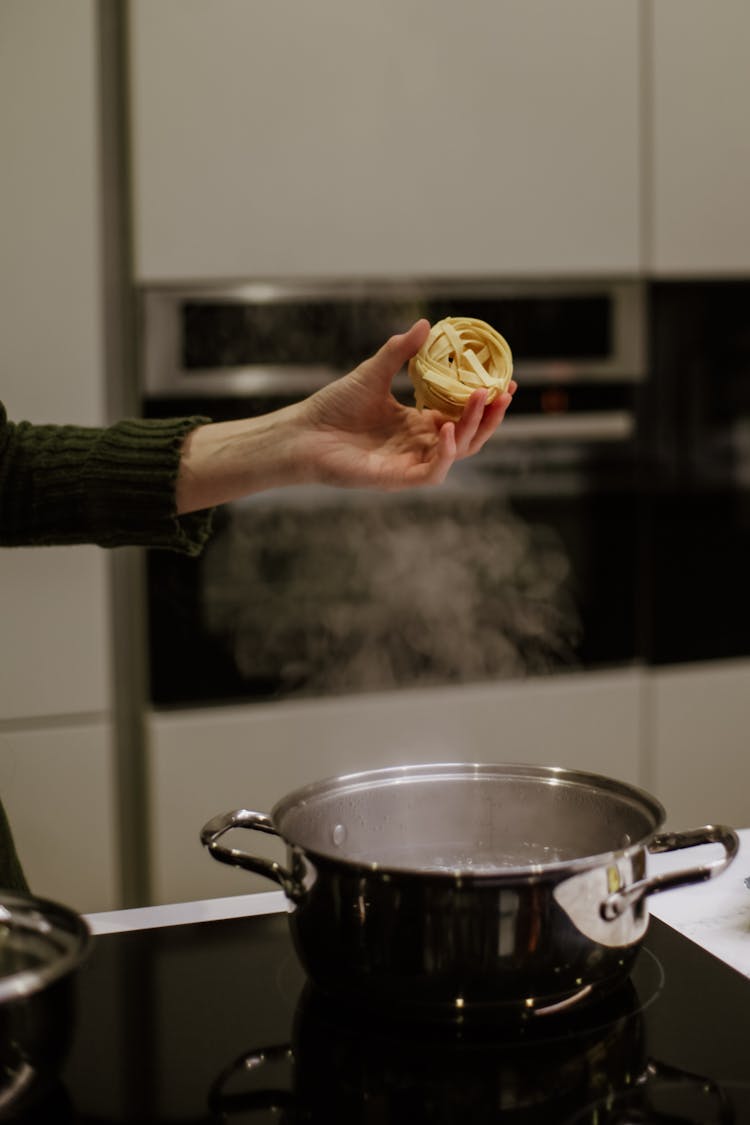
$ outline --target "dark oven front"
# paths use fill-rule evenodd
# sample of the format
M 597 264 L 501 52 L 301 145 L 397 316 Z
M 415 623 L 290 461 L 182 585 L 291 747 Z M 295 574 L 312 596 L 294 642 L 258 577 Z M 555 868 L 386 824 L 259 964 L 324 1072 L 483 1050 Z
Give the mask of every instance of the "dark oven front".
M 477 458 L 456 465 L 444 486 L 388 495 L 311 486 L 267 492 L 216 510 L 213 535 L 202 556 L 194 560 L 169 552 L 148 552 L 148 622 L 151 702 L 164 706 L 340 695 L 350 693 L 476 683 L 634 664 L 641 659 L 645 625 L 636 581 L 643 549 L 638 416 L 645 365 L 644 296 L 638 284 L 536 285 L 509 286 L 467 282 L 449 285 L 288 287 L 251 285 L 220 289 L 151 289 L 144 294 L 144 413 L 153 417 L 200 411 L 216 420 L 260 414 L 301 397 L 345 371 L 419 316 L 468 315 L 487 320 L 506 336 L 513 350 L 518 391 L 508 418 Z M 412 404 L 412 389 L 403 373 L 393 385 L 397 398 Z

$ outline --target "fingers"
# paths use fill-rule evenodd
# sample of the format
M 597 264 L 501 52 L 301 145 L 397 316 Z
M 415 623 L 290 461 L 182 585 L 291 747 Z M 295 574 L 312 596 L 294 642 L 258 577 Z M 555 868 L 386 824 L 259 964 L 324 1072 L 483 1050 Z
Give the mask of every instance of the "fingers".
M 441 484 L 455 461 L 470 456 L 479 451 L 501 422 L 511 402 L 517 386 L 512 382 L 506 392 L 487 407 L 486 402 L 487 392 L 481 389 L 472 395 L 458 422 L 445 421 L 440 426 L 435 447 L 429 460 L 413 468 L 409 484 Z
M 468 450 L 468 455 L 472 455 L 478 451 L 493 434 L 503 420 L 512 400 L 512 395 L 508 391 L 485 410 L 476 432 Z
M 392 336 L 383 347 L 391 350 L 395 359 L 402 364 L 412 357 L 421 347 L 425 341 L 430 330 L 430 325 L 428 320 L 420 318 L 404 333 Z
M 390 337 L 377 353 L 359 366 L 367 375 L 368 379 L 378 379 L 389 385 L 402 366 L 420 349 L 430 330 L 429 322 L 425 319 L 420 319 L 414 323 L 407 332 Z
M 438 438 L 436 460 L 440 465 L 444 465 L 446 474 L 457 455 L 456 430 L 455 424 L 451 422 L 447 422 L 439 429 Z
M 502 420 L 512 400 L 515 384 L 511 383 L 508 390 L 490 405 L 486 406 L 487 391 L 477 391 L 471 397 L 456 428 L 456 436 L 457 454 L 459 458 L 470 456 L 478 452 L 495 431 Z
M 482 421 L 485 411 L 488 394 L 487 390 L 478 390 L 471 395 L 456 426 L 456 435 L 457 455 L 461 457 L 466 456 Z
M 407 475 L 405 482 L 408 487 L 423 485 L 436 485 L 443 482 L 456 459 L 457 454 L 455 426 L 453 422 L 445 422 L 440 427 L 437 434 L 437 440 L 427 459 L 418 464 L 413 466 Z

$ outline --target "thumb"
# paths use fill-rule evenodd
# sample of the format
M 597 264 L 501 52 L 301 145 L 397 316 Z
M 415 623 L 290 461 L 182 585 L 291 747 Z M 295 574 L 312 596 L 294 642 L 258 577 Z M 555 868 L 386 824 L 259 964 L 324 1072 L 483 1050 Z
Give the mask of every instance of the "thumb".
M 430 329 L 430 323 L 425 319 L 420 319 L 414 323 L 407 332 L 390 337 L 378 351 L 361 365 L 361 369 L 366 372 L 368 378 L 373 378 L 389 385 L 402 366 L 417 353 L 426 339 Z

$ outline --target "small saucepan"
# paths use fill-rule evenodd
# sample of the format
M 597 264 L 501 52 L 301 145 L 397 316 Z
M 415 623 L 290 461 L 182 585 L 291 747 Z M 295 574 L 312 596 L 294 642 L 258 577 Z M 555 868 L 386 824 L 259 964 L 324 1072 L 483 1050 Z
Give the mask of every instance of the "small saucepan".
M 74 1028 L 74 976 L 90 949 L 89 932 L 83 918 L 65 906 L 29 895 L 0 891 L 0 1121 L 24 1113 L 42 1097 L 56 1080 L 67 1053 Z
M 430 764 L 374 770 L 320 781 L 288 794 L 267 814 L 241 809 L 215 817 L 202 828 L 201 840 L 216 860 L 269 877 L 282 887 L 288 900 L 290 929 L 301 963 L 315 985 L 338 998 L 428 1018 L 496 1014 L 500 1011 L 541 1015 L 616 985 L 629 974 L 648 925 L 647 895 L 714 877 L 726 868 L 738 851 L 738 835 L 729 827 L 710 825 L 682 833 L 658 833 L 666 815 L 659 801 L 632 785 L 597 775 L 555 767 L 485 764 Z M 718 859 L 669 873 L 647 874 L 646 855 L 716 842 L 724 851 Z M 287 866 L 225 845 L 221 838 L 234 827 L 279 835 L 287 845 Z

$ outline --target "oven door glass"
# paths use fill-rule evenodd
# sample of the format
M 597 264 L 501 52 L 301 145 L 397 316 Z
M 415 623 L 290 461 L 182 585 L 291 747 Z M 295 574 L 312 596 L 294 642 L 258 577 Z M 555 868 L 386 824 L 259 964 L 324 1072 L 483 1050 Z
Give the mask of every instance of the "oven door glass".
M 198 560 L 165 552 L 149 552 L 148 574 L 151 698 L 156 705 L 196 704 L 238 700 L 321 696 L 495 680 L 632 663 L 637 659 L 639 626 L 636 587 L 639 505 L 630 461 L 618 443 L 588 449 L 584 443 L 503 444 L 501 436 L 475 460 L 456 466 L 444 487 L 390 496 L 312 487 L 266 493 L 216 511 L 214 535 Z

